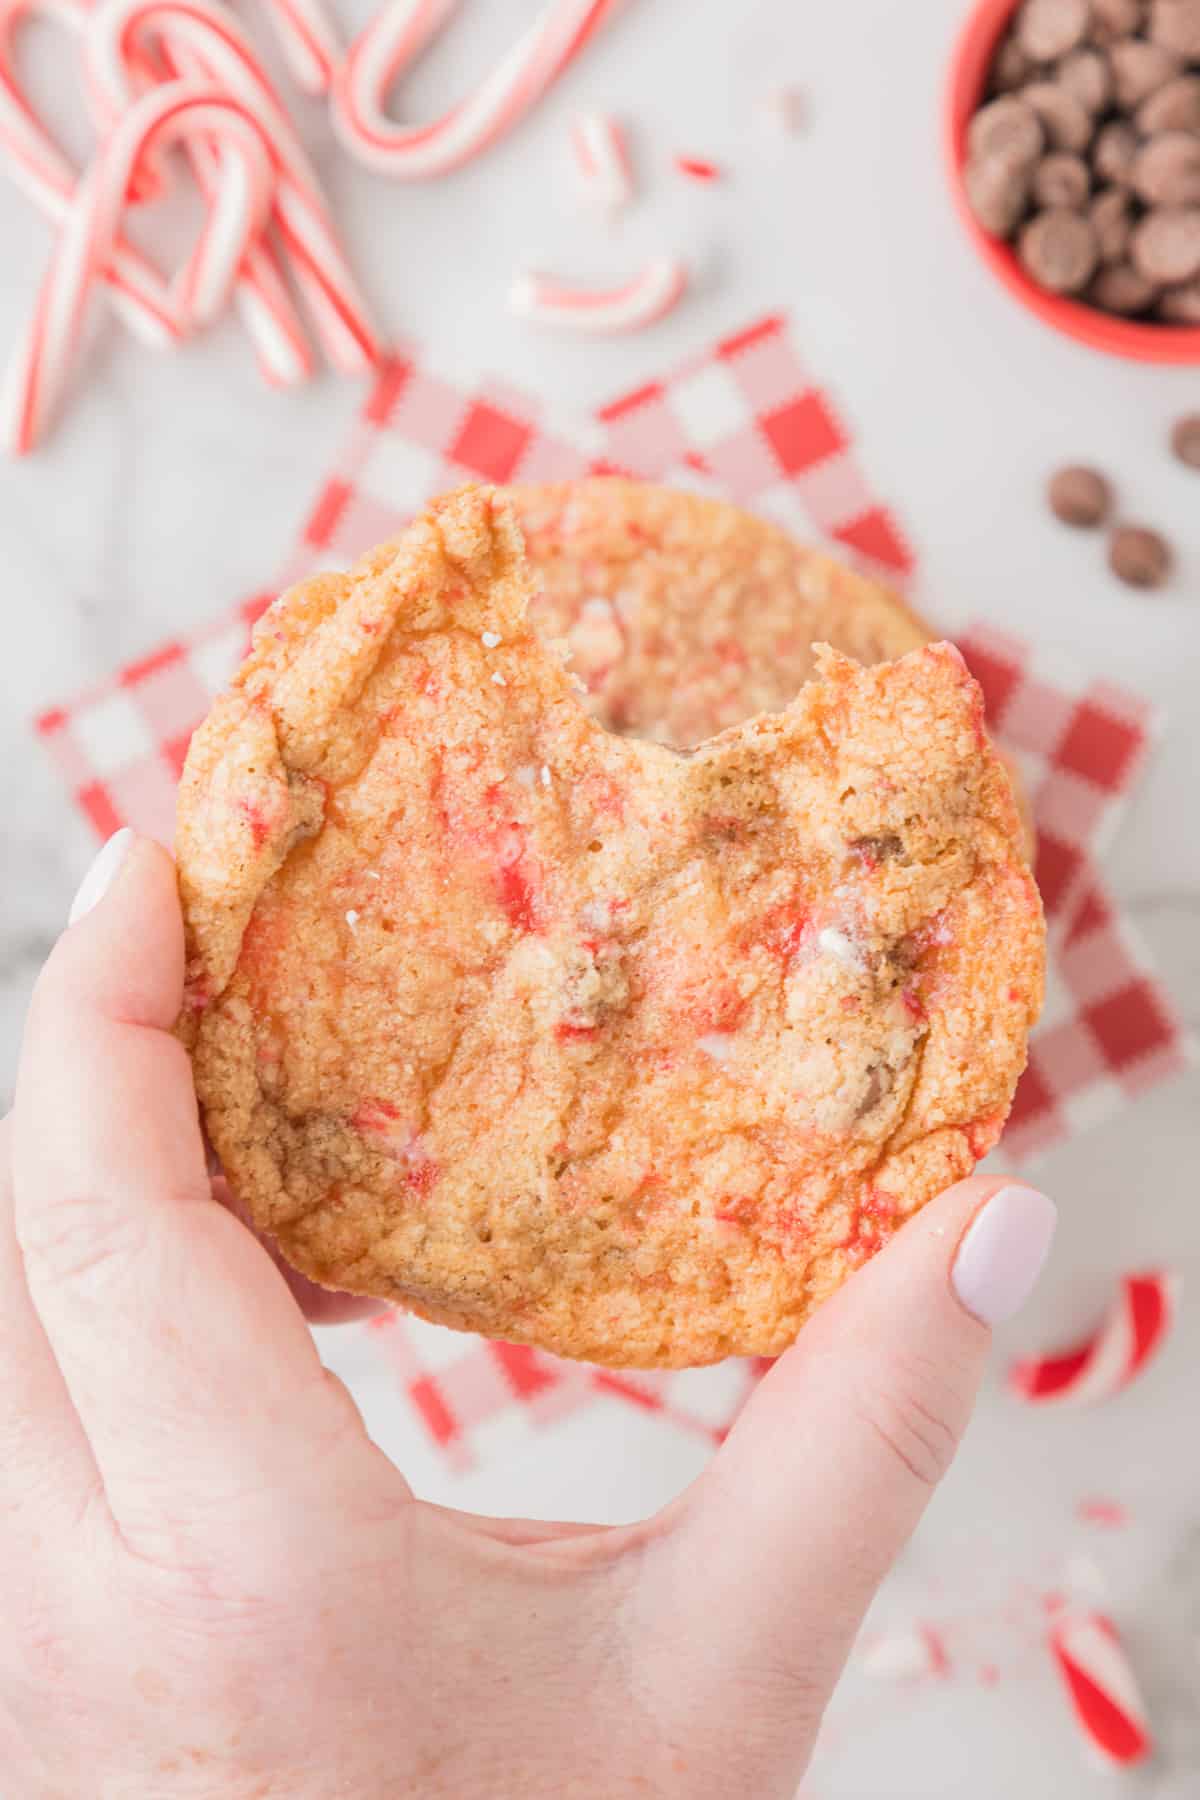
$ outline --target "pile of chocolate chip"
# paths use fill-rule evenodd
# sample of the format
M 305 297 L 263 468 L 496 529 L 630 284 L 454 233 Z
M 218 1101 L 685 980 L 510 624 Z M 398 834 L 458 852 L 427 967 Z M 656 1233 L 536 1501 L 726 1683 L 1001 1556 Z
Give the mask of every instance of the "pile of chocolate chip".
M 994 60 L 987 103 L 974 115 L 968 130 L 965 187 L 974 214 L 987 233 L 1013 242 L 1027 274 L 1044 290 L 1078 297 L 1109 313 L 1200 326 L 1200 0 L 1024 0 Z

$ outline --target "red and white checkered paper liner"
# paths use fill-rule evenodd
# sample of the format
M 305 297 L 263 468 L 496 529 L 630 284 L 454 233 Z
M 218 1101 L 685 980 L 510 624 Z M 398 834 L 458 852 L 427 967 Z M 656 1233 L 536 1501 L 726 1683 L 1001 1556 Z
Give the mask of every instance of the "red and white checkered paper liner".
M 37 720 L 37 730 L 86 816 L 103 837 L 125 822 L 168 841 L 173 834 L 174 792 L 190 735 L 245 654 L 250 627 L 277 591 L 319 567 L 343 564 L 397 531 L 428 497 L 464 481 L 558 480 L 616 471 L 718 492 L 808 538 L 820 536 L 868 571 L 905 586 L 916 568 L 912 549 L 890 510 L 872 493 L 837 406 L 799 358 L 784 320 L 773 315 L 601 408 L 592 420 L 558 425 L 541 402 L 488 378 L 470 380 L 411 345 L 398 350 L 376 381 L 353 435 L 322 487 L 278 581 L 187 639 L 175 639 Z M 983 688 L 995 737 L 1020 763 L 1034 805 L 1039 837 L 1037 872 L 1049 921 L 1052 952 L 1048 1002 L 1003 1145 L 1010 1164 L 1066 1140 L 1188 1061 L 1187 1036 L 1095 871 L 1157 731 L 1152 709 L 1134 696 L 1055 667 L 1028 645 L 981 624 L 958 639 Z M 762 1367 L 752 1362 L 677 1374 L 611 1374 L 512 1346 L 448 1333 L 396 1316 L 372 1326 L 404 1392 L 455 1468 L 472 1467 L 481 1429 L 512 1408 L 532 1430 L 604 1393 L 720 1441 Z

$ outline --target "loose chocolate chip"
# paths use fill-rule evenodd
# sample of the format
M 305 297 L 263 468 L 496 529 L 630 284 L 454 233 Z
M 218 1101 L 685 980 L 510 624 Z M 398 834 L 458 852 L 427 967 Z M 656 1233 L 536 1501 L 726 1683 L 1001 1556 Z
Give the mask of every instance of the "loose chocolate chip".
M 991 102 L 975 114 L 968 128 L 967 145 L 970 158 L 977 161 L 987 159 L 1003 161 L 1007 168 L 1023 168 L 1032 164 L 1041 153 L 1044 145 L 1043 129 L 1034 111 L 1019 96 L 1007 96 Z
M 1035 166 L 1031 191 L 1034 204 L 1042 208 L 1062 207 L 1072 210 L 1082 210 L 1086 204 L 1090 189 L 1090 173 L 1087 165 L 1081 157 L 1067 152 L 1051 152 Z
M 1093 167 L 1100 181 L 1120 187 L 1128 187 L 1139 144 L 1137 133 L 1125 120 L 1116 120 L 1103 127 L 1096 137 L 1092 150 Z
M 1125 258 L 1133 228 L 1133 221 L 1129 198 L 1123 190 L 1116 188 L 1107 188 L 1096 194 L 1091 203 L 1088 214 L 1096 235 L 1101 261 L 1105 264 L 1118 262 Z
M 1120 526 L 1113 530 L 1109 541 L 1108 560 L 1113 573 L 1127 585 L 1143 589 L 1152 589 L 1163 586 L 1170 573 L 1172 558 L 1170 548 L 1160 534 L 1149 529 L 1135 526 Z
M 991 70 L 991 87 L 994 94 L 1004 94 L 1020 88 L 1035 73 L 1035 65 L 1014 37 L 1008 37 L 1000 48 Z
M 1182 75 L 1168 82 L 1145 100 L 1137 113 L 1137 126 L 1144 135 L 1151 136 L 1164 131 L 1185 131 L 1200 132 L 1200 75 Z
M 1089 301 L 1103 310 L 1122 316 L 1131 316 L 1149 311 L 1159 296 L 1160 287 L 1142 274 L 1132 263 L 1121 261 L 1103 266 L 1094 277 L 1087 294 Z
M 1062 57 L 1082 42 L 1089 24 L 1089 0 L 1025 0 L 1017 19 L 1015 30 L 1016 40 L 1034 62 L 1050 62 Z
M 1161 208 L 1149 213 L 1135 229 L 1131 242 L 1132 258 L 1139 270 L 1151 280 L 1169 286 L 1191 281 L 1200 271 L 1200 208 Z
M 1058 471 L 1049 479 L 1046 498 L 1052 511 L 1061 522 L 1077 528 L 1091 528 L 1103 523 L 1109 514 L 1112 502 L 1112 490 L 1106 478 L 1097 470 L 1082 466 L 1071 466 Z
M 1138 39 L 1127 39 L 1114 44 L 1109 51 L 1117 105 L 1123 111 L 1132 112 L 1160 88 L 1181 73 L 1180 60 L 1162 45 Z
M 1091 116 L 1081 102 L 1065 88 L 1052 81 L 1036 81 L 1023 88 L 1020 98 L 1036 115 L 1042 126 L 1048 146 L 1052 149 L 1079 152 L 1086 150 L 1092 139 L 1093 127 Z
M 1059 208 L 1040 213 L 1025 226 L 1019 239 L 1019 252 L 1022 263 L 1038 285 L 1054 293 L 1077 293 L 1087 285 L 1098 263 L 1099 253 L 1096 238 L 1089 221 L 1082 215 Z
M 1107 44 L 1135 33 L 1142 22 L 1143 7 L 1142 0 L 1092 0 L 1090 35 L 1096 43 Z
M 1161 296 L 1156 309 L 1159 318 L 1165 322 L 1187 326 L 1200 325 L 1200 277 L 1189 282 L 1168 288 Z
M 1004 238 L 1010 235 L 1025 211 L 1029 188 L 1030 168 L 1011 168 L 1000 158 L 987 158 L 969 163 L 964 175 L 964 189 L 973 214 L 984 230 L 994 236 Z
M 1191 414 L 1180 418 L 1173 427 L 1171 435 L 1171 447 L 1176 457 L 1190 468 L 1200 470 L 1200 414 Z
M 1057 81 L 1078 100 L 1093 117 L 1103 114 L 1111 102 L 1113 85 L 1110 66 L 1103 52 L 1094 48 L 1080 48 L 1068 55 L 1058 67 Z
M 1152 0 L 1149 23 L 1149 36 L 1154 43 L 1188 62 L 1200 61 L 1200 0 Z

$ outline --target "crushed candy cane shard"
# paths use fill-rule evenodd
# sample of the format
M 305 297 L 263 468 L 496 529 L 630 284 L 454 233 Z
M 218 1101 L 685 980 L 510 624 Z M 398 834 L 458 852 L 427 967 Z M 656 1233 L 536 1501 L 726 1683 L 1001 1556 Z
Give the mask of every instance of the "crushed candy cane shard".
M 718 164 L 710 160 L 688 155 L 678 154 L 674 159 L 674 166 L 679 173 L 694 181 L 705 183 L 713 183 L 722 179 L 723 171 Z
M 1092 1612 L 1067 1617 L 1056 1624 L 1050 1634 L 1050 1651 L 1068 1691 L 1077 1721 L 1091 1750 L 1112 1765 L 1131 1766 L 1146 1759 L 1153 1748 L 1146 1711 L 1137 1682 L 1115 1628 L 1108 1616 Z
M 625 135 L 619 123 L 608 115 L 595 110 L 579 114 L 571 126 L 571 141 L 576 170 L 584 196 L 611 217 L 628 204 L 633 194 L 632 170 Z
M 532 272 L 518 276 L 510 290 L 510 307 L 517 315 L 533 321 L 591 333 L 617 333 L 644 328 L 665 316 L 681 299 L 688 283 L 685 266 L 677 258 L 662 256 L 652 258 L 634 278 L 614 289 L 600 289 L 572 284 L 552 275 Z
M 1065 1352 L 1020 1361 L 1010 1370 L 1009 1383 L 1014 1392 L 1031 1404 L 1088 1404 L 1110 1398 L 1139 1377 L 1160 1350 L 1174 1322 L 1179 1286 L 1176 1278 L 1158 1271 L 1122 1277 L 1115 1298 L 1097 1332 L 1083 1343 Z

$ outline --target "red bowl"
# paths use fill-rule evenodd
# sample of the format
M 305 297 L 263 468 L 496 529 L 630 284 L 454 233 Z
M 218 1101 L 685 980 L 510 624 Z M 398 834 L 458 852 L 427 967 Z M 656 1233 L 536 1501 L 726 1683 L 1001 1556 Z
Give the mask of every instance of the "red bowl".
M 974 0 L 954 49 L 945 96 L 944 142 L 953 195 L 964 226 L 981 259 L 1014 297 L 1045 323 L 1080 342 L 1110 354 L 1134 360 L 1164 364 L 1200 364 L 1200 327 L 1137 322 L 1119 318 L 1070 298 L 1051 294 L 1037 286 L 1023 270 L 1011 245 L 989 236 L 976 221 L 967 200 L 964 182 L 967 127 L 984 96 L 986 80 L 997 46 L 1020 0 Z

